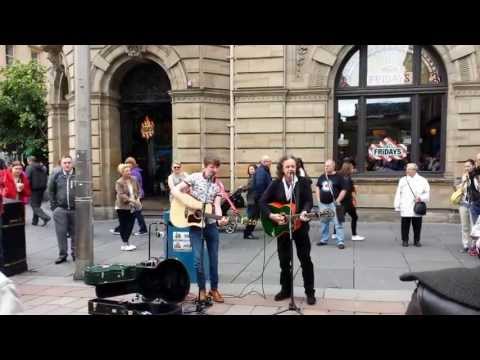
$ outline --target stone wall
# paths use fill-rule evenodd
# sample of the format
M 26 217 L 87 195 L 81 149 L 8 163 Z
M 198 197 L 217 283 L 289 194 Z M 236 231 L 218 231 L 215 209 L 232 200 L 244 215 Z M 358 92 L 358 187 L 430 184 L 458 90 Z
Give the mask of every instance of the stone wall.
M 235 126 L 234 149 L 236 187 L 246 182 L 248 164 L 258 162 L 262 155 L 269 155 L 275 163 L 284 153 L 303 157 L 309 175 L 314 179 L 321 174 L 325 160 L 333 155 L 333 137 L 334 79 L 341 63 L 352 45 L 235 45 L 234 106 Z M 166 70 L 172 84 L 173 158 L 183 162 L 187 172 L 199 171 L 203 157 L 207 154 L 217 154 L 222 162 L 220 175 L 226 186 L 230 187 L 230 162 L 229 45 L 143 45 L 139 51 L 139 56 L 156 62 Z M 480 151 L 480 100 L 479 55 L 478 45 L 434 45 L 446 66 L 449 85 L 447 112 L 446 146 L 446 170 L 442 177 L 431 179 L 433 197 L 429 208 L 445 214 L 450 220 L 453 208 L 448 201 L 454 176 L 461 175 L 463 161 Z M 95 202 L 98 207 L 111 208 L 113 199 L 111 183 L 116 176 L 115 167 L 120 159 L 118 153 L 120 146 L 118 116 L 118 94 L 115 90 L 122 67 L 133 60 L 128 45 L 96 45 L 91 47 L 92 59 L 92 150 Z M 68 150 L 73 156 L 75 140 L 73 125 L 74 103 L 71 91 L 74 87 L 73 46 L 64 44 L 62 53 L 70 94 L 65 107 L 52 106 L 49 119 L 49 144 L 52 162 L 58 158 L 57 152 Z M 358 178 L 360 206 L 366 209 L 391 209 L 397 179 Z M 68 148 L 62 137 L 68 134 Z M 58 84 L 50 92 L 58 92 Z

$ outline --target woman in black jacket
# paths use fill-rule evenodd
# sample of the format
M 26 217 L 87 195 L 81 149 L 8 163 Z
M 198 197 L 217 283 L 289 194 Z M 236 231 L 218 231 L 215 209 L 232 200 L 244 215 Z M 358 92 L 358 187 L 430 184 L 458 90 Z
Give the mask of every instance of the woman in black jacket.
M 246 225 L 244 232 L 244 239 L 258 239 L 253 234 L 255 227 L 255 222 L 259 217 L 259 209 L 258 205 L 255 200 L 254 175 L 256 171 L 257 167 L 255 164 L 250 164 L 248 167 L 248 175 L 249 177 L 247 185 L 242 190 L 247 192 L 247 215 L 250 223 Z
M 344 177 L 344 181 L 347 186 L 347 192 L 342 202 L 344 208 L 345 214 L 349 214 L 351 218 L 352 241 L 360 241 L 366 238 L 357 234 L 357 225 L 358 217 L 356 209 L 357 202 L 356 201 L 356 195 L 355 186 L 353 181 L 352 176 L 354 169 L 354 165 L 350 162 L 347 161 L 343 163 L 341 170 L 337 173 Z
M 272 213 L 269 207 L 269 203 L 276 202 L 287 204 L 291 201 L 296 205 L 296 214 L 301 214 L 302 226 L 297 230 L 293 232 L 293 241 L 295 241 L 297 253 L 302 269 L 302 273 L 304 281 L 304 286 L 308 305 L 316 304 L 314 282 L 314 270 L 310 255 L 311 245 L 309 237 L 309 228 L 308 219 L 304 216 L 312 209 L 313 203 L 311 186 L 306 178 L 300 176 L 296 164 L 296 159 L 291 156 L 285 156 L 280 159 L 277 165 L 277 178 L 268 187 L 260 199 L 260 206 L 263 217 L 269 218 L 274 222 L 281 225 L 287 222 L 286 217 L 279 214 Z M 291 255 L 289 233 L 277 237 L 278 254 L 280 263 L 281 271 L 280 277 L 281 291 L 275 295 L 275 300 L 279 301 L 290 297 L 292 292 L 291 283 Z

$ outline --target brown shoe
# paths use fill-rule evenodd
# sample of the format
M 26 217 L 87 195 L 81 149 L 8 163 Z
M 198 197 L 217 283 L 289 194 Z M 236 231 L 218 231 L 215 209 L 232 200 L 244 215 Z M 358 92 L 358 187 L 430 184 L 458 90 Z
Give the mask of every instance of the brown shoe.
M 200 290 L 198 300 L 198 302 L 206 302 L 207 299 L 206 295 L 206 291 L 204 290 Z
M 209 295 L 213 300 L 214 301 L 220 303 L 224 303 L 224 300 L 222 296 L 217 289 L 212 289 L 211 291 L 210 289 Z

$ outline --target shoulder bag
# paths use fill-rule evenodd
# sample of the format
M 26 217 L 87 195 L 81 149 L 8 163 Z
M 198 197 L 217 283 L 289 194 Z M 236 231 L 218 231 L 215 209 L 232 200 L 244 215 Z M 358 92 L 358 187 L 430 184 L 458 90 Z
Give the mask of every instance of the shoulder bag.
M 409 183 L 407 178 L 406 177 L 406 181 L 411 191 L 414 196 L 415 200 L 414 209 L 414 213 L 417 215 L 422 216 L 426 215 L 427 209 L 426 203 L 422 201 L 417 202 L 416 200 L 416 196 L 411 187 Z

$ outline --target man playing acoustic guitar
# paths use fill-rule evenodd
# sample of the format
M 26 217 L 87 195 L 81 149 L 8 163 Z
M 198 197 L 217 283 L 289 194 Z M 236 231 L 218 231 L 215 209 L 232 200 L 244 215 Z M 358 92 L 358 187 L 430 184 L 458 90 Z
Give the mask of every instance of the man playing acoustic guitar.
M 292 156 L 285 156 L 278 161 L 277 168 L 277 178 L 269 186 L 260 199 L 260 205 L 263 217 L 268 218 L 279 225 L 285 225 L 288 221 L 287 214 L 276 213 L 272 212 L 271 203 L 279 203 L 284 206 L 289 204 L 292 199 L 292 213 L 299 215 L 300 222 L 296 224 L 293 234 L 293 241 L 295 241 L 297 253 L 302 269 L 303 281 L 308 304 L 313 306 L 316 302 L 314 283 L 314 270 L 310 255 L 311 247 L 309 236 L 309 227 L 307 214 L 309 213 L 313 205 L 312 190 L 309 182 L 305 177 L 300 177 L 296 164 L 296 159 Z M 280 301 L 289 298 L 293 289 L 291 287 L 291 249 L 289 233 L 287 232 L 277 236 L 277 243 L 281 272 L 280 277 L 281 291 L 275 295 L 275 301 Z
M 190 226 L 189 234 L 194 256 L 194 267 L 196 271 L 198 287 L 199 287 L 199 302 L 203 303 L 207 300 L 206 293 L 206 285 L 205 274 L 201 265 L 202 237 L 201 231 L 204 230 L 204 237 L 207 247 L 209 259 L 210 281 L 211 289 L 208 295 L 216 302 L 225 302 L 218 289 L 218 261 L 219 233 L 216 225 L 223 226 L 228 223 L 228 219 L 222 216 L 221 203 L 221 189 L 216 181 L 216 177 L 221 162 L 215 158 L 207 156 L 203 161 L 204 167 L 202 172 L 194 173 L 188 176 L 172 190 L 172 195 L 178 197 L 178 194 L 183 192 L 189 188 L 191 197 L 192 196 L 199 201 L 214 205 L 214 210 L 216 215 L 221 217 L 218 221 L 209 217 L 204 228 Z

